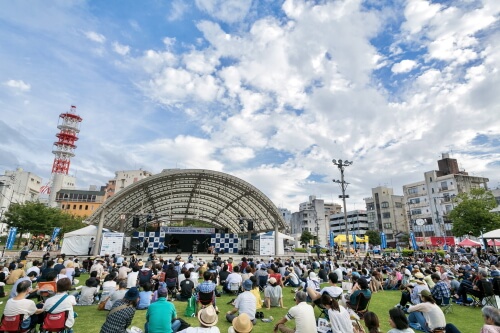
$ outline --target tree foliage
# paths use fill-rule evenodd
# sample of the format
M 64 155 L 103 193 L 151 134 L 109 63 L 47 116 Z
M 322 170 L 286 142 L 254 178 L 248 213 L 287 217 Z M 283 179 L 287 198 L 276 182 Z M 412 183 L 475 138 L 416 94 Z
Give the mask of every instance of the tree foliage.
M 372 230 L 369 230 L 365 232 L 365 236 L 368 236 L 369 238 L 369 244 L 376 246 L 377 245 L 381 245 L 380 233 L 376 231 Z
M 9 210 L 6 212 L 4 222 L 10 227 L 17 227 L 19 235 L 29 232 L 33 234 L 51 234 L 54 227 L 61 227 L 62 229 L 60 233 L 72 231 L 86 226 L 82 222 L 82 218 L 74 216 L 58 209 L 45 206 L 45 205 L 39 202 L 26 202 L 24 203 L 14 203 L 9 206 Z
M 458 203 L 449 214 L 449 218 L 453 223 L 453 227 L 452 231 L 455 236 L 462 236 L 468 234 L 476 236 L 480 236 L 481 232 L 486 232 L 500 228 L 500 216 L 489 211 L 497 206 L 496 201 L 491 191 L 480 188 L 478 189 L 473 189 L 468 193 L 461 193 L 453 200 Z
M 302 244 L 306 244 L 306 245 L 310 243 L 310 240 L 315 239 L 316 237 L 308 231 L 306 230 L 307 231 L 303 231 L 300 238 L 300 243 Z

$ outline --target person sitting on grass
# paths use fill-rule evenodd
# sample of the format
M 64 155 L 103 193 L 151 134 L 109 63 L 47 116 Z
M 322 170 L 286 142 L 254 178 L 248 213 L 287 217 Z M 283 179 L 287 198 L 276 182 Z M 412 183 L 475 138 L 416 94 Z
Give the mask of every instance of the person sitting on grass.
M 253 288 L 253 284 L 251 280 L 246 280 L 243 284 L 244 292 L 238 295 L 238 296 L 234 302 L 234 308 L 226 313 L 226 317 L 227 321 L 231 323 L 234 319 L 236 317 L 235 313 L 239 312 L 239 314 L 243 313 L 247 314 L 254 325 L 258 322 L 255 318 L 256 308 L 256 301 L 254 296 L 251 292 L 252 288 Z
M 184 273 L 185 280 L 184 278 L 180 284 L 180 292 L 176 295 L 176 299 L 179 301 L 187 302 L 191 297 L 193 292 L 194 287 L 194 283 L 193 282 L 190 278 L 191 273 L 188 269 Z
M 269 284 L 264 290 L 265 302 L 266 308 L 269 310 L 271 306 L 274 307 L 279 307 L 284 308 L 283 303 L 283 296 L 282 289 L 280 285 L 278 285 L 277 280 L 273 277 L 271 277 L 268 282 Z
M 108 314 L 104 323 L 101 328 L 100 333 L 127 333 L 127 327 L 131 324 L 135 314 L 139 298 L 139 290 L 135 287 L 131 287 L 127 292 L 122 300 L 115 302 L 111 310 Z
M 237 317 L 233 320 L 232 325 L 228 330 L 228 333 L 248 333 L 252 332 L 253 328 L 253 325 L 250 319 L 247 314 L 243 313 Z
M 151 283 L 147 282 L 142 285 L 143 291 L 139 292 L 139 302 L 137 306 L 137 310 L 142 310 L 146 309 L 150 306 L 153 293 L 152 291 L 152 287 Z
M 77 305 L 81 306 L 85 306 L 92 305 L 98 292 L 98 288 L 95 285 L 94 281 L 90 279 L 87 279 L 84 286 L 81 289 L 80 293 L 78 297 Z
M 367 326 L 368 332 L 366 333 L 380 333 L 380 325 L 378 316 L 373 312 L 369 311 L 368 311 L 364 314 L 363 318 L 366 328 Z
M 484 324 L 481 329 L 480 333 L 499 333 L 500 331 L 500 311 L 497 309 L 491 306 L 486 306 L 482 308 L 482 313 L 484 321 Z
M 289 333 L 317 333 L 316 320 L 313 307 L 306 302 L 307 298 L 307 294 L 302 291 L 298 291 L 294 298 L 296 305 L 290 308 L 286 315 L 275 324 L 274 328 L 274 332 Z M 284 325 L 286 322 L 295 318 L 295 329 L 290 328 Z
M 199 327 L 189 327 L 181 331 L 176 333 L 220 333 L 219 329 L 216 325 L 218 321 L 218 316 L 214 307 L 213 306 L 209 306 L 200 310 L 197 317 L 199 322 Z
M 44 311 L 42 308 L 38 309 L 35 303 L 31 300 L 26 298 L 31 289 L 31 281 L 25 280 L 17 284 L 16 289 L 16 295 L 8 300 L 4 310 L 3 315 L 6 316 L 24 315 L 23 321 L 27 321 L 30 320 L 29 325 L 30 329 L 35 327 L 38 321 L 38 314 L 40 314 Z M 36 272 L 32 272 L 36 274 Z
M 353 288 L 354 291 L 351 294 L 349 298 L 350 299 L 346 301 L 347 306 L 351 308 L 352 309 L 360 311 L 365 309 L 360 309 L 359 307 L 358 300 L 361 293 L 368 301 L 371 297 L 371 292 L 367 281 L 364 277 L 360 277 L 357 281 L 356 285 Z
M 320 299 L 322 294 L 326 292 L 330 297 L 336 299 L 340 299 L 343 293 L 343 289 L 337 286 L 337 280 L 338 278 L 336 273 L 332 272 L 328 276 L 329 282 L 329 286 L 323 288 L 319 291 L 317 291 L 315 286 L 307 288 L 307 293 L 314 305 L 320 305 Z
M 145 333 L 160 333 L 171 332 L 176 333 L 181 325 L 181 321 L 177 319 L 177 315 L 175 307 L 172 302 L 168 302 L 166 298 L 168 294 L 168 288 L 158 288 L 158 300 L 150 305 L 148 309 L 146 314 Z
M 438 328 L 444 328 L 446 325 L 446 320 L 443 312 L 439 306 L 436 303 L 432 295 L 428 290 L 425 289 L 420 292 L 421 303 L 413 305 L 408 308 L 408 313 L 410 313 L 408 319 L 412 327 L 422 330 L 426 332 L 431 332 Z
M 250 279 L 251 280 L 253 284 L 251 292 L 254 296 L 256 300 L 256 309 L 258 310 L 262 308 L 262 301 L 260 293 L 259 285 L 256 276 L 251 276 Z
M 409 327 L 409 323 L 407 318 L 405 314 L 402 309 L 396 307 L 389 310 L 389 324 L 393 328 L 386 333 L 416 333 Z
M 327 309 L 332 333 L 353 333 L 353 326 L 351 321 L 349 312 L 343 307 L 338 304 L 337 300 L 331 297 L 326 293 L 321 296 L 320 303 Z

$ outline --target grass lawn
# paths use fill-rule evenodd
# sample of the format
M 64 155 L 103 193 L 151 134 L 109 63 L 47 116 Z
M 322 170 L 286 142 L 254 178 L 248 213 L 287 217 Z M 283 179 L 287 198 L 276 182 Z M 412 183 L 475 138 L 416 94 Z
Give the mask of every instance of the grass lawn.
M 478 333 L 483 323 L 480 309 L 460 306 L 453 304 L 453 313 L 448 313 L 446 316 L 448 323 L 452 323 L 460 329 L 462 333 Z M 76 333 L 97 333 L 105 320 L 108 311 L 97 311 L 97 305 L 89 306 L 75 307 L 75 311 L 79 314 L 74 327 Z M 388 321 L 388 313 L 389 309 L 399 302 L 400 295 L 400 291 L 387 291 L 374 294 L 370 303 L 369 309 L 378 315 L 381 323 L 381 332 L 387 332 L 390 328 Z M 230 310 L 233 306 L 225 304 L 235 297 L 223 294 L 221 298 L 217 298 L 217 305 L 220 311 L 218 326 L 221 332 L 225 333 L 230 325 L 225 319 L 225 313 Z M 174 302 L 178 315 L 195 327 L 197 324 L 197 318 L 187 318 L 183 315 L 187 304 L 186 302 Z M 270 310 L 263 309 L 259 311 L 264 312 L 265 317 L 273 316 L 275 322 L 285 315 L 287 309 L 273 308 Z M 253 333 L 269 333 L 273 331 L 274 323 L 269 323 L 259 322 L 255 327 Z M 136 326 L 143 329 L 145 320 L 146 310 L 137 310 L 132 325 Z M 294 306 L 293 295 L 290 291 L 292 288 L 286 287 L 284 291 L 284 303 L 287 308 Z M 81 285 L 89 275 L 82 275 L 79 279 Z M 7 298 L 4 298 L 0 310 L 3 311 Z M 10 291 L 10 286 L 6 286 L 5 289 L 7 296 Z M 288 325 L 293 326 L 293 322 L 289 322 Z M 317 316 L 319 312 L 316 307 Z

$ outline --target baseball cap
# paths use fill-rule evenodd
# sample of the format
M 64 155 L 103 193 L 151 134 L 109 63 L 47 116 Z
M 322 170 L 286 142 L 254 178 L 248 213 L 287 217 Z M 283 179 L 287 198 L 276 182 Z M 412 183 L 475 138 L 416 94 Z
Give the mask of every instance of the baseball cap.
M 248 279 L 243 282 L 243 288 L 248 291 L 252 289 L 253 285 L 252 281 L 249 279 Z

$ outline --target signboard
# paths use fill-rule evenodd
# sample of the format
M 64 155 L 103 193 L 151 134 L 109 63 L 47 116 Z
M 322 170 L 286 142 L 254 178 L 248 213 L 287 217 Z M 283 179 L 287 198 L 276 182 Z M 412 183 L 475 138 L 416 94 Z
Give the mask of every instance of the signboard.
M 100 256 L 104 256 L 107 252 L 109 255 L 116 254 L 122 254 L 123 243 L 124 239 L 124 233 L 117 233 L 105 232 L 102 236 L 102 240 L 100 252 Z
M 275 255 L 275 247 L 274 236 L 272 235 L 266 235 L 264 234 L 260 236 L 260 255 Z
M 9 250 L 11 250 L 13 246 L 16 237 L 17 231 L 17 227 L 11 227 L 9 230 L 9 232 L 6 244 L 6 248 Z
M 167 234 L 200 234 L 206 235 L 215 233 L 215 228 L 209 228 L 189 227 L 161 227 L 161 232 Z

